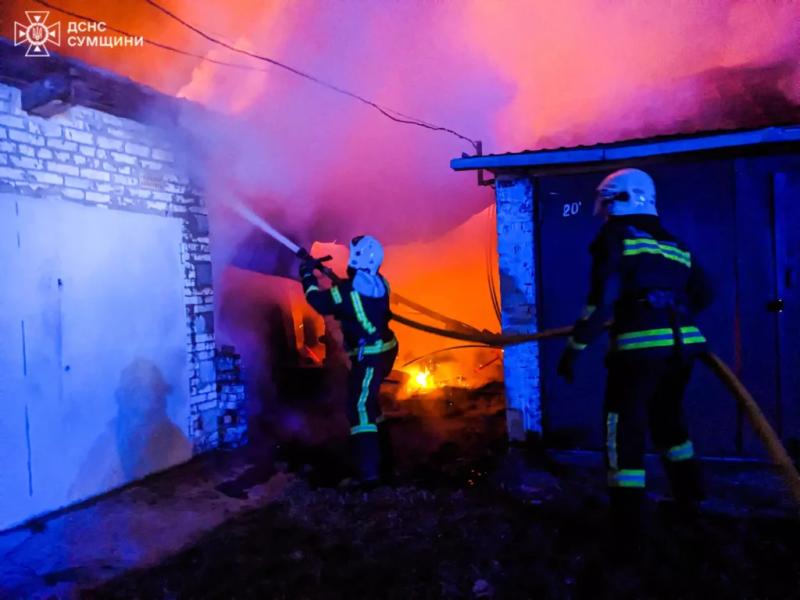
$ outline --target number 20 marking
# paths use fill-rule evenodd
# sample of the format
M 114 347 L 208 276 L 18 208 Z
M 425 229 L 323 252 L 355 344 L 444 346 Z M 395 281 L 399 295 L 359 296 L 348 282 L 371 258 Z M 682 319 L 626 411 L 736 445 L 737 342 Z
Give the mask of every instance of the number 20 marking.
M 566 218 L 567 217 L 573 216 L 577 215 L 581 207 L 582 202 L 573 202 L 571 203 L 565 203 L 563 206 L 563 211 L 562 216 Z

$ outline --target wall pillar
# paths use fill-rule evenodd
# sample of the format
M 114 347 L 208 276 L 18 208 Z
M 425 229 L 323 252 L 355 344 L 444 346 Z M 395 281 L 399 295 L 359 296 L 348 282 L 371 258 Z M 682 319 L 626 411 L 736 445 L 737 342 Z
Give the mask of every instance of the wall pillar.
M 495 183 L 497 209 L 498 250 L 502 317 L 502 329 L 504 334 L 527 334 L 537 332 L 536 299 L 533 189 L 530 179 L 525 176 L 498 176 Z M 529 436 L 540 437 L 542 432 L 538 343 L 532 342 L 507 347 L 503 352 L 508 434 L 511 441 L 525 441 Z

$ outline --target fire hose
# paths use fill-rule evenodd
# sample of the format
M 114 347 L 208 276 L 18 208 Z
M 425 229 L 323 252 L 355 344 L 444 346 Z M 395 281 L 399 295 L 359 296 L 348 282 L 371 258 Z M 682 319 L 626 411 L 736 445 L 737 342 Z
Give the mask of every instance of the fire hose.
M 738 377 L 720 357 L 711 352 L 704 352 L 700 356 L 703 363 L 707 365 L 734 397 L 739 407 L 745 414 L 757 435 L 765 447 L 772 462 L 777 468 L 795 503 L 800 507 L 800 475 L 777 434 L 764 415 L 756 401 Z M 410 327 L 433 334 L 460 340 L 477 342 L 490 346 L 503 346 L 527 342 L 568 336 L 572 331 L 572 326 L 550 329 L 533 334 L 523 335 L 470 334 L 458 332 L 452 332 L 439 328 L 419 323 L 393 313 L 393 319 Z
M 419 322 L 393 312 L 390 317 L 399 323 L 418 330 L 443 337 L 464 341 L 479 343 L 494 347 L 498 347 L 558 337 L 568 336 L 573 327 L 566 327 L 530 334 L 503 335 L 471 328 L 471 330 L 455 331 Z M 312 262 L 318 270 L 335 284 L 341 283 L 341 279 L 335 272 L 324 264 L 332 258 L 328 256 L 319 258 L 312 257 L 309 252 L 282 234 L 249 208 L 239 202 L 233 202 L 232 206 L 243 218 L 258 228 L 288 249 L 300 259 Z M 414 307 L 419 305 L 395 294 L 397 299 Z M 453 318 L 448 321 L 456 322 Z
M 777 468 L 793 499 L 800 507 L 800 475 L 777 434 L 764 415 L 756 401 L 730 367 L 715 354 L 710 352 L 706 352 L 701 355 L 701 359 L 733 395 L 739 407 L 745 414 L 757 435 L 765 447 L 772 462 Z M 530 334 L 519 334 L 505 335 L 474 329 L 474 331 L 454 331 L 419 322 L 392 312 L 391 319 L 409 327 L 438 336 L 500 348 L 510 345 L 569 336 L 573 330 L 572 326 L 561 327 Z M 341 281 L 334 271 L 325 265 L 331 257 L 314 258 L 304 249 L 284 236 L 251 210 L 240 203 L 234 203 L 233 207 L 241 216 L 260 229 L 294 253 L 300 259 L 312 262 L 318 270 L 335 284 Z

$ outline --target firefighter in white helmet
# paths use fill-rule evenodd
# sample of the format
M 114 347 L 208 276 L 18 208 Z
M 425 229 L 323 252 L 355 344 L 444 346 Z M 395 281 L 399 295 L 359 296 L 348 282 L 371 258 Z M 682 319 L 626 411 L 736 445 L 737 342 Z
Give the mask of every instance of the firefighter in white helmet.
M 594 214 L 601 215 L 607 219 L 614 216 L 635 215 L 648 215 L 657 216 L 655 183 L 648 174 L 638 169 L 627 168 L 616 171 L 606 177 L 597 187 Z
M 654 444 L 662 451 L 664 465 L 676 500 L 682 507 L 692 507 L 703 497 L 697 465 L 682 410 L 683 395 L 691 373 L 694 357 L 704 349 L 706 340 L 694 321 L 696 314 L 711 303 L 712 295 L 708 279 L 689 250 L 662 226 L 656 207 L 656 189 L 651 177 L 639 169 L 621 169 L 604 178 L 596 190 L 595 214 L 606 220 L 589 249 L 593 258 L 587 305 L 576 325 L 558 367 L 558 373 L 569 381 L 573 379 L 575 362 L 581 351 L 603 332 L 606 322 L 613 316 L 611 331 L 611 349 L 607 358 L 608 374 L 605 401 L 608 480 L 614 526 L 623 532 L 637 532 L 645 484 L 644 456 L 646 431 L 649 425 Z
M 390 313 L 389 303 L 390 293 L 389 284 L 380 273 L 384 252 L 378 240 L 370 236 L 358 236 L 351 241 L 347 272 L 349 277 L 327 290 L 321 290 L 314 271 L 318 263 L 307 259 L 301 263 L 300 274 L 304 291 L 309 304 L 320 314 L 334 316 L 341 324 L 345 344 L 351 363 L 348 380 L 347 416 L 350 422 L 351 445 L 355 479 L 365 485 L 373 485 L 379 481 L 381 460 L 378 433 L 378 423 L 381 419 L 378 397 L 381 382 L 391 371 L 398 352 L 397 338 L 389 327 Z

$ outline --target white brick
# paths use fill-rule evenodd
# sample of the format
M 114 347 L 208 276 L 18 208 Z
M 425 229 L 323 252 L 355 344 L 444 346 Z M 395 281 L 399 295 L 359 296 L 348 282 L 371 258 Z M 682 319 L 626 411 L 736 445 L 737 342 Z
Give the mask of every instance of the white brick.
M 64 124 L 78 130 L 86 130 L 85 120 L 90 122 L 94 120 L 90 110 L 82 106 L 72 106 L 67 113 L 58 116 L 64 118 Z
M 65 128 L 64 133 L 65 139 L 71 141 L 83 144 L 91 145 L 94 144 L 94 136 L 88 133 L 74 129 L 70 128 Z
M 80 171 L 78 167 L 71 165 L 49 161 L 47 167 L 49 171 L 69 175 L 76 176 L 80 176 Z
M 96 153 L 96 157 L 99 159 L 105 159 L 108 157 L 108 153 L 106 150 L 102 149 L 98 149 Z
M 109 135 L 126 140 L 133 138 L 132 132 L 122 128 L 110 126 L 106 130 Z
M 49 159 L 53 158 L 53 152 L 50 150 L 46 148 L 40 148 L 37 153 L 37 157 L 43 159 Z
M 86 165 L 88 161 L 87 157 L 86 157 L 82 155 L 74 155 L 73 158 L 73 162 L 77 165 L 81 166 Z
M 78 143 L 71 141 L 66 141 L 61 139 L 51 138 L 47 140 L 47 146 L 53 148 L 64 151 L 73 152 L 77 151 L 78 147 Z
M 31 169 L 40 170 L 44 168 L 44 164 L 42 160 L 30 157 L 24 156 L 11 156 L 11 164 L 14 166 L 25 169 Z
M 129 190 L 129 194 L 133 197 L 144 199 L 150 199 L 152 195 L 152 191 L 134 188 Z
M 167 192 L 174 194 L 182 195 L 186 191 L 186 187 L 182 185 L 177 185 L 172 183 L 168 183 L 162 188 Z
M 123 150 L 123 142 L 120 140 L 110 138 L 101 136 L 97 136 L 97 143 L 98 147 L 105 149 L 114 150 Z
M 115 173 L 117 170 L 116 165 L 113 164 L 107 161 L 103 161 L 101 164 L 101 169 L 109 173 Z
M 110 203 L 111 199 L 110 195 L 105 193 L 101 193 L 90 191 L 86 191 L 86 200 L 99 203 Z
M 174 158 L 173 154 L 170 152 L 158 149 L 154 149 L 152 153 L 152 158 L 156 160 L 169 162 L 173 162 Z
M 128 186 L 137 186 L 139 183 L 138 178 L 127 175 L 112 174 L 112 181 L 115 183 Z
M 85 178 L 90 179 L 97 181 L 103 181 L 108 182 L 110 181 L 110 177 L 109 173 L 100 170 L 90 169 L 85 168 L 80 170 L 80 175 Z
M 146 169 L 157 170 L 159 171 L 163 169 L 163 165 L 162 163 L 146 160 L 142 160 L 141 163 L 142 168 Z
M 83 191 L 78 189 L 63 187 L 61 190 L 62 195 L 67 198 L 75 200 L 83 200 L 85 196 Z
M 65 185 L 86 190 L 90 188 L 91 185 L 90 182 L 85 179 L 66 176 L 65 181 Z
M 39 120 L 38 122 L 30 121 L 28 129 L 32 133 L 40 133 L 49 138 L 60 138 L 62 135 L 62 127 L 56 123 L 48 120 Z
M 125 152 L 129 154 L 135 155 L 141 157 L 149 157 L 150 153 L 150 149 L 146 146 L 141 145 L 130 142 L 125 144 Z
M 100 112 L 96 114 L 102 122 L 112 126 L 120 127 L 124 127 L 126 125 L 126 121 L 122 118 L 108 113 Z
M 5 167 L 0 167 L 0 180 L 8 179 L 9 180 L 24 180 L 24 172 L 20 169 Z
M 106 193 L 115 193 L 119 194 L 123 192 L 123 188 L 122 186 L 106 183 L 95 183 L 94 188 L 95 191 Z
M 37 183 L 40 183 L 54 185 L 63 185 L 63 178 L 59 175 L 47 172 L 41 171 L 30 171 L 29 173 L 33 176 Z
M 22 118 L 10 115 L 0 114 L 0 125 L 11 128 L 21 129 L 25 129 L 25 122 Z
M 35 135 L 28 132 L 14 129 L 9 129 L 9 135 L 10 139 L 19 142 L 36 146 L 45 146 L 45 138 L 40 135 Z M 54 138 L 53 141 L 60 141 Z
M 17 152 L 17 146 L 15 143 L 6 141 L 0 141 L 0 152 L 14 153 Z
M 111 152 L 111 157 L 115 162 L 122 163 L 130 165 L 135 165 L 138 159 L 132 155 L 115 152 Z
M 198 409 L 202 411 L 212 409 L 217 407 L 217 403 L 215 399 L 204 401 L 197 404 Z
M 166 211 L 168 204 L 164 202 L 148 201 L 146 204 L 147 208 L 151 210 Z
M 172 202 L 173 198 L 171 194 L 159 191 L 154 191 L 152 194 L 153 199 L 158 201 L 165 202 Z
M 7 165 L 8 163 L 7 155 L 5 154 L 0 154 L 0 165 Z
M 88 157 L 94 157 L 95 155 L 95 149 L 93 146 L 89 146 L 81 145 L 79 149 L 81 154 Z
M 7 132 L 6 128 L 2 127 L 0 127 L 0 139 L 7 139 Z
M 68 152 L 60 151 L 55 151 L 54 154 L 55 159 L 61 162 L 67 162 L 71 160 L 72 158 L 72 154 Z

